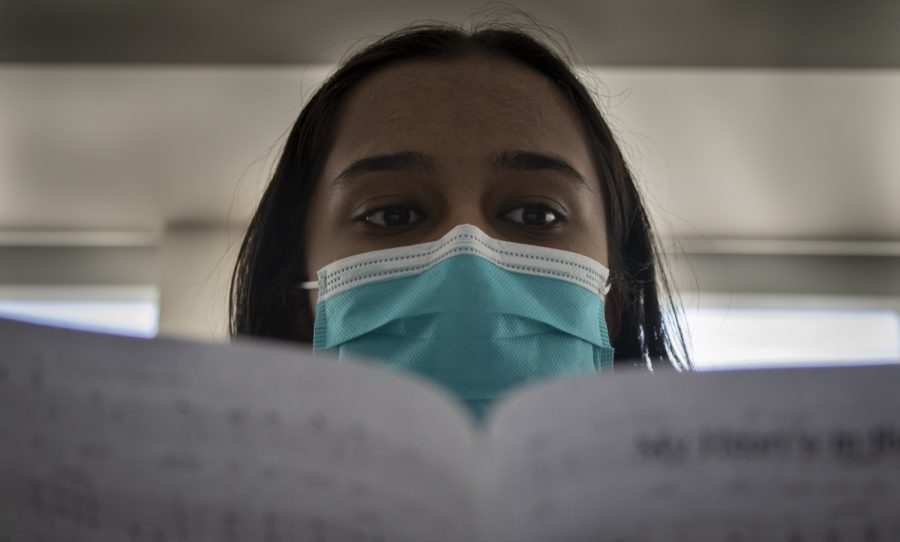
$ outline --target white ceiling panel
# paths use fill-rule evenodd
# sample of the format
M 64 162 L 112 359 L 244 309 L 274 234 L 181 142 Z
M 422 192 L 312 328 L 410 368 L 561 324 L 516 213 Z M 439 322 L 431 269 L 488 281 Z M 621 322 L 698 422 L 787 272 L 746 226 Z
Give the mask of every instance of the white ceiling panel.
M 625 69 L 592 68 L 587 76 L 632 162 L 663 233 L 681 237 L 752 239 L 860 240 L 900 241 L 900 70 Z M 245 223 L 267 179 L 281 139 L 299 112 L 303 100 L 328 72 L 329 67 L 77 66 L 0 64 L 0 231 L 70 230 L 157 232 L 174 223 Z

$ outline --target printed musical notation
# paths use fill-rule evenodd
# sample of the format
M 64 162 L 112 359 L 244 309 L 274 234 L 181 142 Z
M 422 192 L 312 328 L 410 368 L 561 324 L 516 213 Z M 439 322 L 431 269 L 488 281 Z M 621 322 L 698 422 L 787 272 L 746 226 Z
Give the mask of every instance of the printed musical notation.
M 600 392 L 578 384 L 562 385 L 531 403 L 523 401 L 497 422 L 492 444 L 504 460 L 492 462 L 496 495 L 517 495 L 515 502 L 499 510 L 511 538 L 521 541 L 570 540 L 601 540 L 612 542 L 866 542 L 900 540 L 900 425 L 894 415 L 900 405 L 896 394 L 844 394 L 853 375 L 828 373 L 811 386 L 807 374 L 759 375 L 755 385 L 724 377 L 699 391 L 729 400 L 713 404 L 681 389 L 677 395 L 660 388 L 637 398 L 632 390 L 606 387 Z M 894 386 L 877 377 L 864 381 L 869 388 Z M 546 414 L 548 404 L 561 405 L 559 411 Z M 698 381 L 687 379 L 685 387 Z
M 248 401 L 244 398 L 199 393 L 180 387 L 122 385 L 109 375 L 93 374 L 92 380 L 68 374 L 64 380 L 46 360 L 37 356 L 16 365 L 0 360 L 0 541 L 115 540 L 147 542 L 201 540 L 281 542 L 291 540 L 367 542 L 428 539 L 437 531 L 450 540 L 469 537 L 469 526 L 456 522 L 457 514 L 471 506 L 469 491 L 456 474 L 424 452 L 371 429 L 353 417 L 313 408 L 290 411 L 277 400 Z
M 572 379 L 535 387 L 501 405 L 485 430 L 476 431 L 446 399 L 420 383 L 388 379 L 370 368 L 309 360 L 299 370 L 295 354 L 198 345 L 86 338 L 47 331 L 49 338 L 64 337 L 54 350 L 44 333 L 15 327 L 12 355 L 0 354 L 0 542 L 317 540 L 337 541 L 478 540 L 630 542 L 893 542 L 900 540 L 900 431 L 896 380 L 865 370 L 671 378 Z

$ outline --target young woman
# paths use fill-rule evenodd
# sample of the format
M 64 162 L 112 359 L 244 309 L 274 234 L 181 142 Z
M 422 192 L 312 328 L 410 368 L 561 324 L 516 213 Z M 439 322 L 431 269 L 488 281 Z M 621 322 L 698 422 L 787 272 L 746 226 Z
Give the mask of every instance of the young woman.
M 497 25 L 470 32 L 450 25 L 413 26 L 383 38 L 346 60 L 310 99 L 291 130 L 276 170 L 246 233 L 232 280 L 231 334 L 274 338 L 312 344 L 314 348 L 426 375 L 448 387 L 478 414 L 511 387 L 539 378 L 605 372 L 616 366 L 689 368 L 675 314 L 646 212 L 623 156 L 596 105 L 562 56 L 526 32 Z

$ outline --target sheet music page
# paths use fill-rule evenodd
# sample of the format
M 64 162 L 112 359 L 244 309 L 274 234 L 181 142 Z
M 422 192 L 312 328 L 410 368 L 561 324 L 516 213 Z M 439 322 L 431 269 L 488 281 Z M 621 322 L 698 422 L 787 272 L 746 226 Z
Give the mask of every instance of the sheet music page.
M 240 345 L 231 346 L 102 336 L 0 321 L 0 540 L 5 542 L 64 541 L 376 541 L 465 540 L 473 538 L 471 483 L 473 439 L 464 410 L 431 388 L 370 367 L 311 355 L 298 349 Z
M 894 542 L 900 540 L 900 365 L 867 367 L 757 371 L 703 374 L 624 374 L 565 380 L 532 388 L 501 406 L 491 424 L 492 475 L 496 540 L 535 541 L 688 542 Z

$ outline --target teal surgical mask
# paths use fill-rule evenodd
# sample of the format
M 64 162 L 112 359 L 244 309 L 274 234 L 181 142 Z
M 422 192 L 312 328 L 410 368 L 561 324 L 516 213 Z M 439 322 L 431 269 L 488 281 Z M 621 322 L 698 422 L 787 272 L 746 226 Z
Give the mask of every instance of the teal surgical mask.
M 529 382 L 552 377 L 594 374 L 612 370 L 613 353 L 603 312 L 609 270 L 587 256 L 561 250 L 494 239 L 473 225 L 460 225 L 437 241 L 359 254 L 333 262 L 319 271 L 315 282 L 303 283 L 302 288 L 318 288 L 313 348 L 347 358 L 368 360 L 397 370 L 415 373 L 440 383 L 466 404 L 476 418 L 481 419 L 489 406 L 513 388 Z

